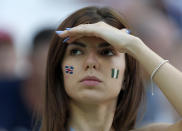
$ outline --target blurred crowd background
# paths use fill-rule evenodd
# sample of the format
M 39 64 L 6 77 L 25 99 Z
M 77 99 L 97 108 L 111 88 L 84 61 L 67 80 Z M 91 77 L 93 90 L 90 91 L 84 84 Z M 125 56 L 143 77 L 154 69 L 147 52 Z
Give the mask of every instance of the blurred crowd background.
M 147 45 L 162 57 L 169 60 L 175 67 L 182 71 L 182 1 L 180 0 L 101 0 L 31 0 L 27 1 L 21 0 L 0 0 L 0 131 L 31 131 L 34 124 L 34 116 L 37 115 L 41 117 L 42 105 L 42 92 L 45 82 L 45 70 L 47 53 L 51 37 L 59 24 L 67 15 L 80 8 L 93 5 L 102 6 L 109 6 L 114 8 L 120 12 L 124 19 L 126 19 L 132 29 L 134 34 L 141 38 Z M 144 73 L 146 90 L 146 104 L 143 104 L 139 110 L 137 123 L 136 127 L 140 127 L 147 124 L 159 122 L 163 122 L 174 123 L 181 119 L 179 115 L 167 100 L 166 98 L 157 87 L 155 87 L 154 96 L 152 96 L 149 78 L 148 74 Z

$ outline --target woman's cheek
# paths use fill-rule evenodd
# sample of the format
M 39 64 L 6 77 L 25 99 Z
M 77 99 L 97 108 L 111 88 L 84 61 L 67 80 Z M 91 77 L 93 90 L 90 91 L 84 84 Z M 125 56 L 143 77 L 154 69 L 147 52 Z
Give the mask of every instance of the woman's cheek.
M 73 79 L 71 80 L 77 79 L 77 78 L 80 73 L 80 71 L 78 71 L 80 67 L 78 64 L 71 62 L 73 63 L 69 62 L 71 63 L 65 63 L 63 67 L 64 78 L 67 79 Z
M 64 73 L 68 75 L 70 75 L 74 74 L 75 67 L 72 65 L 68 64 L 64 66 Z
M 70 64 L 66 64 L 63 66 L 64 80 L 65 88 L 67 88 L 71 86 L 72 86 L 73 81 L 75 78 L 75 71 L 76 69 L 74 65 Z

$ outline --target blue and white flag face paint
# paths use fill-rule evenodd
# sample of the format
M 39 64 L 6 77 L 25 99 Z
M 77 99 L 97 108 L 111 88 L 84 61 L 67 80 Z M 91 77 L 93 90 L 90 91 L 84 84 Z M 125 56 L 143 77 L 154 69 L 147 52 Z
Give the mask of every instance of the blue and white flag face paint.
M 119 70 L 114 68 L 112 68 L 112 72 L 111 77 L 117 79 L 119 74 Z
M 65 72 L 69 74 L 73 74 L 73 71 L 74 67 L 72 66 L 65 66 Z

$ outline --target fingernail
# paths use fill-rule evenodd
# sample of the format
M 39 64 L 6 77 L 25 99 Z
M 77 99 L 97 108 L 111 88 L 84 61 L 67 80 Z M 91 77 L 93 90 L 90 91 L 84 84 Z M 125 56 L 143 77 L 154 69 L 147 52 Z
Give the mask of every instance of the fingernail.
M 64 39 L 63 43 L 66 43 L 69 39 L 69 37 L 65 38 L 67 39 Z
M 63 33 L 65 31 L 55 31 L 57 35 L 58 33 L 58 35 Z
M 126 29 L 126 32 L 129 34 L 131 34 L 131 31 L 128 29 Z
M 72 28 L 66 28 L 66 30 L 70 30 Z

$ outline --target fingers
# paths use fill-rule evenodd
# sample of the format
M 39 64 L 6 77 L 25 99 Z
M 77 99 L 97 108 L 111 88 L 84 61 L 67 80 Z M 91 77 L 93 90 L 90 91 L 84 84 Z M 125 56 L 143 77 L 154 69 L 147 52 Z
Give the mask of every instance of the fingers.
M 69 30 L 71 30 L 71 28 L 66 28 L 66 30 L 62 31 L 61 30 L 57 31 L 56 32 L 56 33 L 59 37 L 64 38 L 63 43 L 70 43 L 68 42 L 72 40 L 70 39 L 71 37 L 69 35 Z
M 69 35 L 69 30 L 71 30 L 71 28 L 66 28 L 66 30 L 62 31 L 61 30 L 57 31 L 56 30 L 56 34 L 62 38 L 68 37 Z
M 83 36 L 77 33 L 78 34 L 74 35 L 76 33 L 71 32 L 71 34 L 69 30 L 64 30 L 66 31 L 56 31 L 56 35 L 57 33 L 59 37 L 64 38 L 63 43 L 71 43 L 76 40 L 82 37 Z
M 97 37 L 100 31 L 101 35 L 103 31 L 109 29 L 113 29 L 111 28 L 110 27 L 110 26 L 102 22 L 97 22 L 99 23 L 91 24 L 82 24 L 72 28 L 67 28 L 63 31 L 56 31 L 56 33 L 60 36 L 58 37 L 64 38 L 63 43 L 68 42 L 66 43 L 70 43 L 84 36 L 93 36 Z M 125 28 L 120 30 L 120 31 L 124 33 L 131 34 L 131 31 Z M 110 37 L 113 35 L 111 34 L 110 36 L 110 34 L 106 36 Z M 105 28 L 102 28 L 103 27 Z
M 91 32 L 88 27 L 87 27 L 84 25 L 80 25 L 72 28 L 67 28 L 63 31 L 56 31 L 56 35 L 57 33 L 59 37 L 64 38 L 65 38 L 63 42 L 64 44 L 65 42 L 69 43 L 73 42 L 75 40 L 84 36 L 92 36 Z
M 80 38 L 82 37 L 80 36 L 73 36 L 68 38 L 70 39 L 69 40 L 65 42 L 70 43 L 71 43 L 79 39 Z

